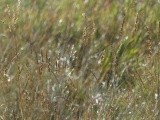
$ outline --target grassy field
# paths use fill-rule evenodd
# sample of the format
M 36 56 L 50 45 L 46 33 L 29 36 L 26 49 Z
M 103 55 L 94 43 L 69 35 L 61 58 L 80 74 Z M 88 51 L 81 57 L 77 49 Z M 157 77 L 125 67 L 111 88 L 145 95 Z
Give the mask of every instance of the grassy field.
M 160 84 L 160 2 L 157 0 L 9 0 L 5 1 L 1 0 L 0 3 L 0 77 L 0 119 L 3 120 L 160 120 L 159 110 L 160 106 L 159 98 Z

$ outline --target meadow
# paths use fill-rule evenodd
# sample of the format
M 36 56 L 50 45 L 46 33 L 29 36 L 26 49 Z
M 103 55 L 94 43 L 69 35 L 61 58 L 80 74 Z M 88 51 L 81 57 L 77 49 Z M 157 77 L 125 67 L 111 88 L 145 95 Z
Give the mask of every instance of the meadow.
M 160 86 L 160 0 L 57 0 L 6 0 L 8 1 L 1 0 L 0 3 L 0 77 L 0 119 L 3 120 L 160 120 L 159 110 L 160 106 L 159 98 Z

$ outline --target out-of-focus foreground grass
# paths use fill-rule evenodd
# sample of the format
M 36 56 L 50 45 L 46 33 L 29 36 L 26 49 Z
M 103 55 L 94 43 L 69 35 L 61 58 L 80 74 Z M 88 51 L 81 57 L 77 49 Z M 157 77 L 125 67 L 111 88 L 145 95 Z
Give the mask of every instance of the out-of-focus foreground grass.
M 159 111 L 159 89 L 160 85 L 159 81 L 160 67 L 159 63 L 160 61 L 160 22 L 160 3 L 156 0 L 105 0 L 39 0 L 9 0 L 5 1 L 1 0 L 0 5 L 0 75 L 0 119 L 5 120 L 35 119 L 48 120 L 74 120 L 78 119 L 91 120 L 97 119 L 98 120 L 137 120 L 141 119 L 148 120 L 154 119 L 157 120 L 160 118 Z

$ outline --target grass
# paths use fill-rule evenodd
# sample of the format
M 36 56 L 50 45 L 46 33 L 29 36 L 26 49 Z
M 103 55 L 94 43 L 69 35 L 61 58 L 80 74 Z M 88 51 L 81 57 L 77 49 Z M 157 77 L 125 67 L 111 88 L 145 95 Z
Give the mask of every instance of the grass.
M 160 84 L 159 82 L 160 60 L 159 56 L 160 52 L 160 11 L 159 4 L 157 1 L 145 0 L 134 1 L 129 0 L 123 1 L 123 0 L 108 2 L 110 1 L 87 1 L 61 0 L 57 1 L 47 0 L 41 0 L 15 1 L 10 0 L 6 1 L 0 1 L 0 21 L 0 88 L 0 119 L 5 120 L 31 120 L 29 119 L 38 120 L 65 120 L 63 119 L 73 120 L 77 119 L 92 120 L 96 119 L 101 120 L 137 120 L 141 119 L 148 120 L 157 120 L 160 118 L 159 111 L 159 90 Z

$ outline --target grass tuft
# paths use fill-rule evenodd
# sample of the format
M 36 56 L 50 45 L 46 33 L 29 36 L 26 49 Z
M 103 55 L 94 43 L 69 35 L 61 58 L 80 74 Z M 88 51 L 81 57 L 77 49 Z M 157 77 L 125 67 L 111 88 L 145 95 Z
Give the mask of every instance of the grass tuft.
M 23 1 L 19 0 L 15 1 L 10 0 L 6 1 L 0 1 L 1 6 L 0 9 L 0 74 L 0 119 L 5 120 L 31 120 L 62 120 L 66 119 L 71 120 L 92 120 L 96 119 L 101 120 L 105 119 L 110 120 L 110 119 L 127 120 L 151 119 L 160 120 L 159 112 L 160 104 L 159 100 L 160 78 L 159 74 L 160 70 L 160 54 L 160 10 L 158 1 L 149 1 L 138 0 L 129 1 L 118 0 L 95 1 L 83 0 L 85 1 L 63 0 L 56 1 L 50 0 L 33 0 Z

